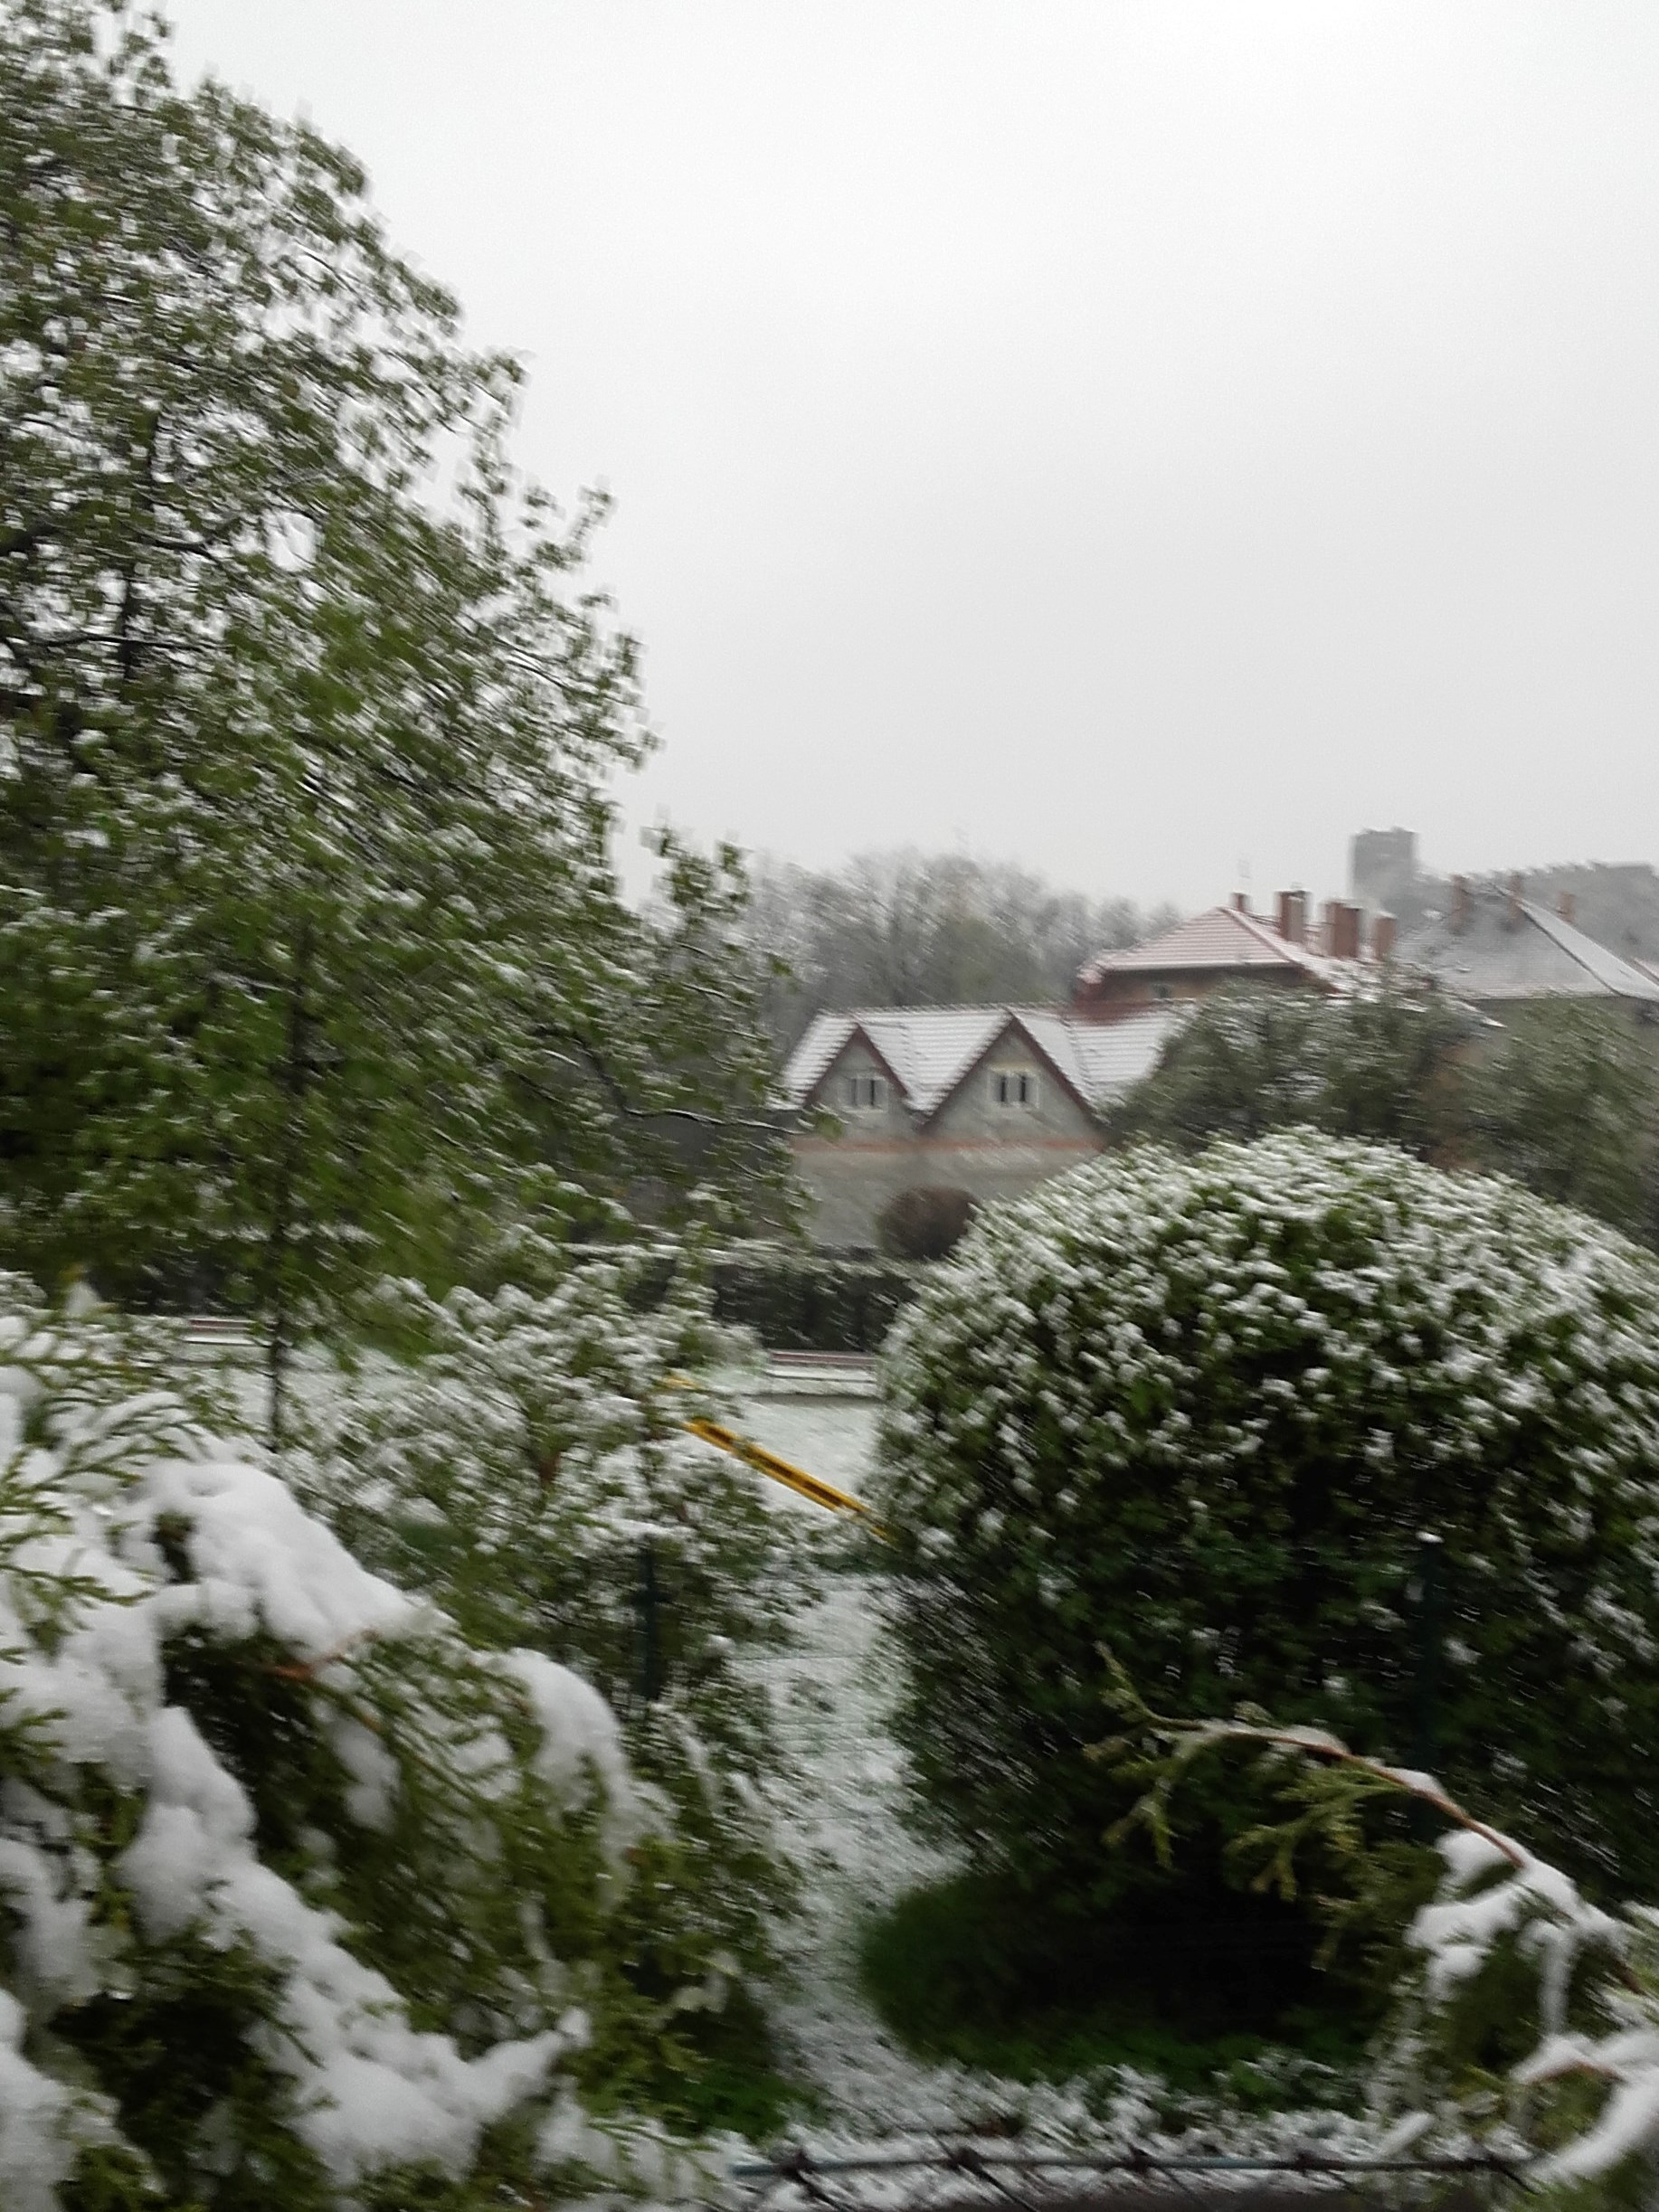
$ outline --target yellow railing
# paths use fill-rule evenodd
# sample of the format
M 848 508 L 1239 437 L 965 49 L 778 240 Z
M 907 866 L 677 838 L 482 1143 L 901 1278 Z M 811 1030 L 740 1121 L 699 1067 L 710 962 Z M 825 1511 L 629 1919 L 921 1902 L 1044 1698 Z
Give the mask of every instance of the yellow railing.
M 719 1423 L 699 1416 L 684 1423 L 686 1430 L 736 1458 L 758 1472 L 825 1508 L 859 1516 L 875 1533 L 886 1538 L 887 1532 L 864 1502 L 793 1464 L 764 1446 Z

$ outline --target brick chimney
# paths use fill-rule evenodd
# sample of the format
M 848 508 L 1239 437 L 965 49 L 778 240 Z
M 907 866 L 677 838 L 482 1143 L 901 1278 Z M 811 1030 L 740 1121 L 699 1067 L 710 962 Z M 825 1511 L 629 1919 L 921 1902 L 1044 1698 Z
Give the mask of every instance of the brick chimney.
M 1242 891 L 1236 891 L 1231 896 L 1230 903 L 1233 910 L 1241 913 L 1248 913 L 1250 910 L 1247 893 Z
M 1506 926 L 1512 930 L 1519 927 L 1523 918 L 1522 909 L 1524 884 L 1522 874 L 1512 873 L 1508 879 L 1507 891 Z
M 1559 917 L 1569 925 L 1574 923 L 1576 919 L 1576 895 L 1569 890 L 1562 890 L 1558 896 L 1557 905 Z
M 1343 901 L 1329 901 L 1325 907 L 1325 950 L 1330 957 L 1343 959 L 1358 959 L 1360 949 L 1360 909 Z
M 1299 890 L 1281 891 L 1277 895 L 1277 931 L 1287 941 L 1300 945 L 1305 943 L 1307 932 L 1307 899 L 1305 892 Z
M 1373 920 L 1371 932 L 1371 950 L 1374 959 L 1380 963 L 1386 963 L 1393 959 L 1397 939 L 1397 919 L 1392 913 L 1379 912 Z
M 1470 888 L 1465 876 L 1456 875 L 1452 878 L 1452 904 L 1450 924 L 1454 932 L 1461 932 L 1468 924 L 1471 910 Z

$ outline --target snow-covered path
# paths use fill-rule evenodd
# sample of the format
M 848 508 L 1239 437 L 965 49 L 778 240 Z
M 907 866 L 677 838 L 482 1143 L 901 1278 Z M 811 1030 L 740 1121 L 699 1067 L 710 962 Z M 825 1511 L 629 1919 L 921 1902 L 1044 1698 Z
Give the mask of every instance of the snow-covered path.
M 961 2128 L 1007 2108 L 1006 2086 L 956 2068 L 926 2065 L 911 2056 L 889 2037 L 858 1988 L 857 1957 L 860 1927 L 909 1889 L 944 1872 L 950 1862 L 908 1832 L 901 1816 L 905 1787 L 905 1761 L 888 1725 L 894 1666 L 883 1635 L 885 1587 L 881 1576 L 848 1574 L 834 1577 L 824 1600 L 805 1617 L 798 1647 L 771 1667 L 793 1784 L 786 1837 L 805 1874 L 804 1914 L 787 1937 L 792 1982 L 779 2008 L 780 2025 L 805 2076 L 818 2086 L 833 2123 L 866 2136 Z M 763 1397 L 743 1408 L 747 1432 L 811 1471 L 858 1495 L 867 1487 L 877 1421 L 872 1400 Z M 818 1510 L 779 1492 L 782 1509 Z

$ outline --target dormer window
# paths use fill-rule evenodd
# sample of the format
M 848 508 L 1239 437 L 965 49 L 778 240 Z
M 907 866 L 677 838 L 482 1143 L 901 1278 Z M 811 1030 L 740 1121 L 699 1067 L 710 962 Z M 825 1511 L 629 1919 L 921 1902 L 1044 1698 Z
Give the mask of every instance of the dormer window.
M 997 1107 L 1035 1109 L 1038 1100 L 1038 1077 L 1036 1070 L 1029 1066 L 1006 1066 L 991 1069 L 990 1077 L 991 1101 Z
M 883 1075 L 869 1073 L 851 1073 L 844 1078 L 845 1101 L 849 1110 L 859 1112 L 880 1111 L 886 1106 L 886 1081 Z

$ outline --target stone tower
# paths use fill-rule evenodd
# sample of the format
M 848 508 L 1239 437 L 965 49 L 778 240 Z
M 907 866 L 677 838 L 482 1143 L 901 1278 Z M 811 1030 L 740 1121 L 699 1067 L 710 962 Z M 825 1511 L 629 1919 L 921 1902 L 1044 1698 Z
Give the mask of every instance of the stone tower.
M 1399 827 L 1384 830 L 1367 829 L 1356 834 L 1351 841 L 1349 884 L 1350 900 L 1372 913 L 1387 912 L 1399 915 L 1415 906 L 1410 893 L 1418 878 L 1416 832 Z

